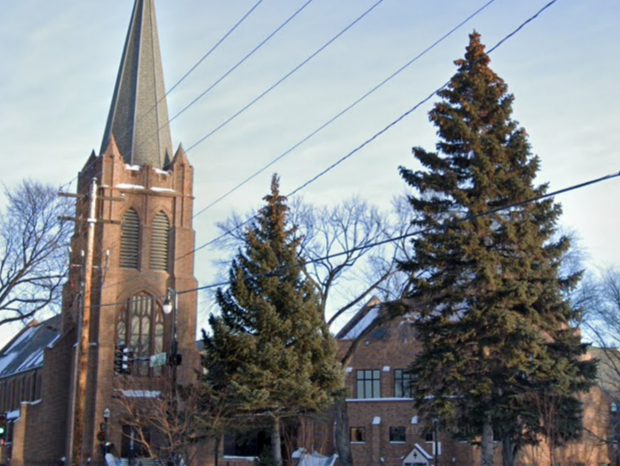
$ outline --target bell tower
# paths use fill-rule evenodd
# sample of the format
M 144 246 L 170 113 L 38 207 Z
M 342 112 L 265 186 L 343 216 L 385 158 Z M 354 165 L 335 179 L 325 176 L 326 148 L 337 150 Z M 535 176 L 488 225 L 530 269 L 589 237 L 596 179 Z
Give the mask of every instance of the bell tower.
M 122 456 L 127 416 L 118 400 L 123 396 L 158 396 L 173 370 L 178 385 L 191 382 L 198 364 L 198 354 L 195 348 L 197 285 L 194 275 L 193 186 L 193 170 L 181 145 L 173 154 L 154 4 L 154 0 L 136 0 L 122 56 L 115 88 L 99 155 L 92 153 L 79 175 L 75 233 L 72 241 L 71 278 L 64 292 L 63 329 L 76 328 L 86 340 L 81 353 L 79 343 L 74 349 L 74 363 L 68 416 L 67 457 L 77 464 L 86 464 L 88 458 L 97 463 L 103 461 L 103 443 L 112 443 L 115 456 Z M 121 371 L 115 368 L 115 353 L 122 347 L 127 348 L 128 367 Z M 165 314 L 163 306 L 168 290 L 175 290 L 176 307 L 173 313 Z M 150 360 L 153 355 L 170 355 L 173 350 L 180 358 L 166 358 L 166 364 L 153 366 Z M 90 297 L 77 286 L 81 282 L 89 287 Z M 92 258 L 92 267 L 87 267 L 89 252 Z M 93 228 L 91 244 L 88 235 L 89 228 Z

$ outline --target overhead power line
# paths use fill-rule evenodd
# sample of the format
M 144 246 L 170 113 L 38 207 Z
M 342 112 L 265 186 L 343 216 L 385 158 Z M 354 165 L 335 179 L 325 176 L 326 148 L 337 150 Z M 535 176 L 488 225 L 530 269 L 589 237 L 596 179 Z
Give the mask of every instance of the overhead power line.
M 345 255 L 364 250 L 372 249 L 381 246 L 438 230 L 439 229 L 447 230 L 459 224 L 473 221 L 479 218 L 484 217 L 529 204 L 581 189 L 606 181 L 620 177 L 620 171 L 597 178 L 566 187 L 558 190 L 531 198 L 488 210 L 481 213 L 468 215 L 448 222 L 442 226 L 425 228 L 404 234 L 369 243 L 353 248 L 312 259 L 304 260 L 302 265 L 322 262 Z M 176 292 L 179 294 L 184 294 L 216 288 L 229 285 L 229 281 L 224 281 Z M 300 265 L 292 265 L 279 268 L 260 275 L 261 277 L 276 276 L 286 271 Z M 104 307 L 120 305 L 126 302 L 100 304 L 98 307 Z M 166 296 L 158 296 L 151 298 L 154 300 L 162 299 Z
M 234 26 L 227 31 L 211 48 L 208 52 L 201 57 L 170 89 L 166 92 L 164 96 L 157 101 L 151 108 L 138 118 L 136 122 L 123 134 L 123 137 L 139 122 L 150 113 L 170 94 L 204 62 L 248 17 L 249 17 L 264 0 L 258 0 L 242 18 L 236 22 Z M 66 184 L 62 185 L 61 189 L 69 186 L 76 180 L 78 176 L 76 176 Z M 90 164 L 82 169 L 82 171 L 87 169 L 91 166 Z
M 227 125 L 267 95 L 314 58 L 333 43 L 355 25 L 372 12 L 375 8 L 381 4 L 385 0 L 379 0 L 333 37 L 285 75 L 238 111 L 218 126 L 196 142 L 188 148 L 186 152 L 190 151 Z
M 428 96 L 416 104 L 369 138 L 341 158 L 287 195 L 288 197 L 292 196 L 308 186 L 332 170 L 365 147 L 373 142 L 427 102 L 439 92 L 449 85 L 449 80 L 434 91 Z M 487 54 L 491 53 L 497 49 L 520 31 L 528 24 L 535 19 L 558 0 L 552 0 L 532 16 L 522 23 L 513 31 L 500 40 L 495 46 L 491 48 Z M 231 232 L 244 226 L 257 217 L 253 216 L 245 222 L 237 226 L 233 229 L 197 247 L 192 251 L 176 259 L 177 261 L 220 241 L 224 237 L 228 236 Z
M 194 218 L 200 215 L 214 206 L 249 182 L 312 138 L 331 124 L 347 113 L 371 95 L 393 79 L 429 52 L 485 9 L 497 0 L 490 0 L 453 28 L 386 78 L 363 95 L 338 113 L 291 147 L 254 173 L 235 186 L 202 209 L 194 214 Z
M 370 7 L 337 34 L 298 65 L 292 70 L 262 93 L 252 101 L 206 136 L 186 150 L 186 154 L 193 148 L 230 122 L 265 96 L 287 79 L 340 37 L 351 28 L 365 17 L 385 0 L 379 0 Z M 310 4 L 314 0 L 308 0 L 283 23 L 227 72 L 183 109 L 167 122 L 158 129 L 158 132 L 187 110 L 230 74 L 270 39 Z M 155 133 L 149 137 L 153 137 L 158 134 Z M 114 244 L 118 244 L 117 240 Z
M 205 96 L 220 83 L 225 79 L 268 42 L 306 8 L 306 7 L 315 0 L 308 0 L 272 32 L 248 53 L 239 61 L 225 73 L 181 110 L 161 126 L 158 128 L 157 132 L 151 135 L 150 137 L 155 137 L 160 131 L 168 126 Z M 185 151 L 188 152 L 194 145 Z

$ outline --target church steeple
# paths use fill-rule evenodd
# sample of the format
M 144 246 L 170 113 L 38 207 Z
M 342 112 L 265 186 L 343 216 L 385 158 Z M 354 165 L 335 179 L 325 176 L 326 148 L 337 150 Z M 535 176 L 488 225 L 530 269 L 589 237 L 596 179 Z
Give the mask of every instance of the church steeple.
M 173 154 L 170 130 L 168 124 L 168 113 L 165 95 L 165 90 L 155 11 L 154 0 L 136 0 L 122 57 L 107 123 L 102 143 L 101 155 L 105 151 L 113 134 L 119 150 L 127 163 L 138 165 L 148 164 L 161 169 L 168 164 Z

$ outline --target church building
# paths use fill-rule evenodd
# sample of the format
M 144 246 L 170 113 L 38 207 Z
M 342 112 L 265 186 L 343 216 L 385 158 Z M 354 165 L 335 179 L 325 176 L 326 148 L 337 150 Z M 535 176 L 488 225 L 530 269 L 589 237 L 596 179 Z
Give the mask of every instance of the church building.
M 200 364 L 196 341 L 197 283 L 194 275 L 193 170 L 181 146 L 173 152 L 156 20 L 154 0 L 135 0 L 101 148 L 86 158 L 77 183 L 74 235 L 71 240 L 70 273 L 63 291 L 62 313 L 44 322 L 32 322 L 0 349 L 0 416 L 5 415 L 8 429 L 0 446 L 0 466 L 69 465 L 108 465 L 108 453 L 128 464 L 128 459 L 151 456 L 142 446 L 158 439 L 137 438 L 126 403 L 154 405 L 154 399 L 165 400 L 167 416 L 179 387 L 195 381 Z M 408 366 L 420 347 L 409 315 L 369 329 L 387 309 L 375 298 L 359 310 L 336 336 L 342 357 L 360 336 L 366 334 L 344 368 L 348 393 L 346 400 L 352 454 L 357 466 L 419 466 L 442 465 L 469 466 L 480 463 L 478 447 L 454 439 L 454 430 L 423 420 L 414 409 Z M 613 356 L 615 370 L 600 376 L 609 380 L 583 396 L 586 433 L 583 439 L 561 447 L 554 463 L 569 466 L 620 465 L 620 423 L 618 366 Z M 328 416 L 291 435 L 291 455 L 298 466 L 335 465 L 334 420 Z M 193 464 L 237 466 L 250 465 L 267 440 L 255 432 L 255 442 L 237 443 L 234 435 L 223 436 Z M 516 462 L 516 466 L 549 466 L 552 462 L 544 443 L 523 449 Z M 606 354 L 593 354 L 602 361 Z M 498 452 L 495 465 L 502 463 Z
M 7 412 L 8 435 L 4 446 L 0 447 L 0 463 L 15 466 L 42 464 L 104 464 L 104 448 L 114 448 L 114 456 L 127 456 L 130 436 L 118 398 L 157 396 L 164 380 L 180 384 L 190 383 L 199 364 L 195 347 L 197 284 L 194 274 L 193 189 L 193 170 L 182 148 L 173 152 L 155 13 L 154 0 L 136 0 L 123 53 L 100 152 L 87 158 L 80 172 L 76 196 L 75 231 L 72 238 L 69 279 L 64 288 L 62 314 L 41 324 L 35 323 L 22 331 L 0 351 L 0 412 Z

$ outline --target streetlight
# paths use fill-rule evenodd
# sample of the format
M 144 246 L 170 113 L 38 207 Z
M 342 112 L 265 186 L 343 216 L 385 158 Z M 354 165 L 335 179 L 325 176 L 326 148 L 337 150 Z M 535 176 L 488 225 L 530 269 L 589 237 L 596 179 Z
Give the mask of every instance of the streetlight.
M 177 402 L 177 367 L 180 362 L 180 356 L 178 353 L 177 328 L 178 293 L 173 288 L 168 288 L 166 298 L 162 306 L 163 312 L 167 315 L 172 314 L 173 319 L 172 338 L 168 359 L 168 363 L 171 367 L 171 380 L 172 386 L 171 397 L 175 407 Z M 177 464 L 175 456 L 173 451 L 171 451 L 173 460 L 173 464 Z
M 166 315 L 170 315 L 172 312 L 173 319 L 172 338 L 168 360 L 168 364 L 171 366 L 172 374 L 172 391 L 174 398 L 176 398 L 177 370 L 177 366 L 179 362 L 177 334 L 177 320 L 178 298 L 178 294 L 173 288 L 168 288 L 166 298 L 162 306 L 163 311 Z
M 618 405 L 615 401 L 610 404 L 610 411 L 612 415 L 613 419 L 614 433 L 613 445 L 616 459 L 616 466 L 620 466 L 620 461 L 619 438 L 619 418 Z

